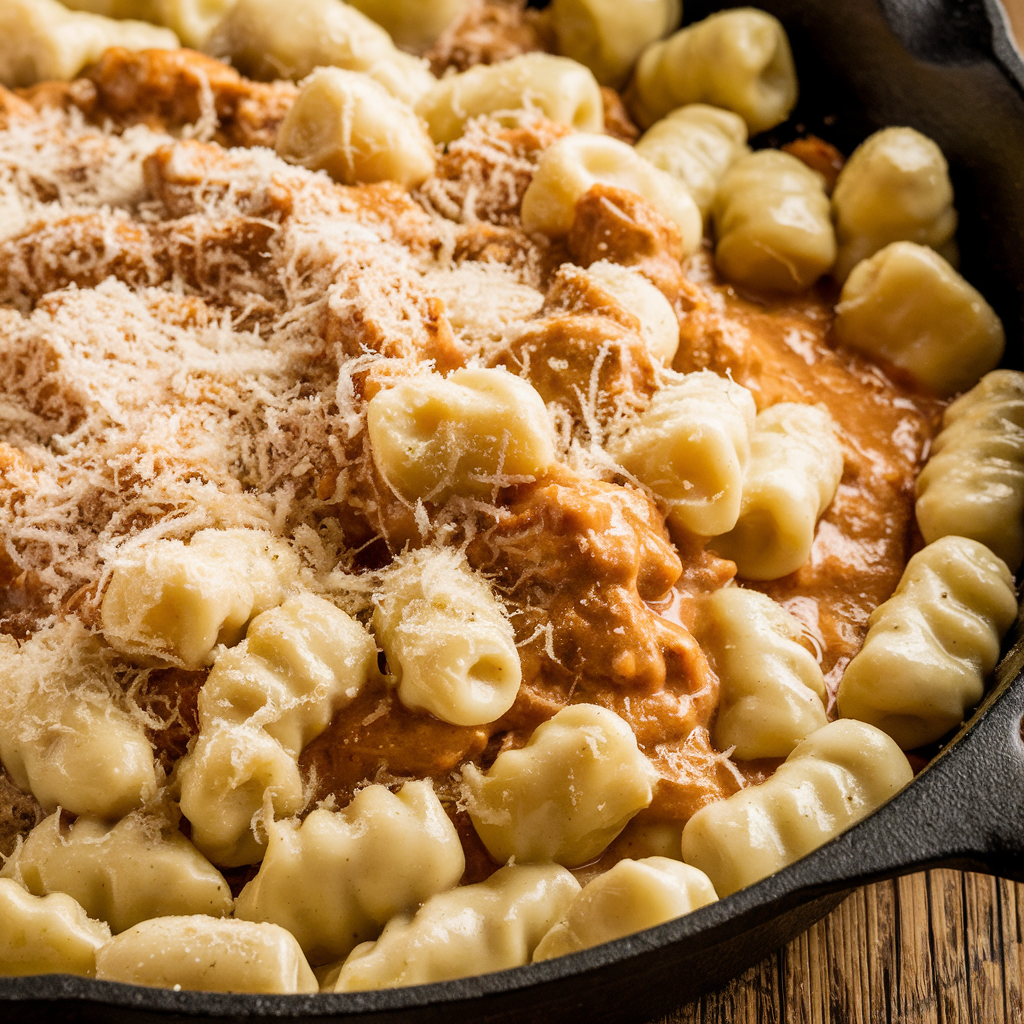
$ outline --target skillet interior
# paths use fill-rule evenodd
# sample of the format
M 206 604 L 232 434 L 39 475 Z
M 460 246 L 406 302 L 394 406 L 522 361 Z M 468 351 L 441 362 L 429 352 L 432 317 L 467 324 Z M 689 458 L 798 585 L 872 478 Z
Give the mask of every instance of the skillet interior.
M 999 668 L 997 688 L 973 720 L 913 785 L 872 817 L 786 871 L 677 921 L 573 956 L 479 978 L 384 992 L 306 997 L 257 997 L 151 990 L 64 976 L 0 980 L 0 992 L 9 1020 L 146 1021 L 281 1018 L 294 1021 L 435 1022 L 458 1020 L 518 1022 L 585 1018 L 592 1022 L 646 1020 L 736 975 L 825 915 L 857 884 L 938 864 L 992 871 L 1024 880 L 1024 753 L 1020 725 L 1024 707 L 1024 642 L 1018 621 L 1011 650 Z M 1008 339 L 1007 366 L 1024 367 L 1024 77 L 1024 64 L 1013 50 L 995 0 L 755 0 L 784 21 L 794 47 L 803 98 L 792 119 L 774 133 L 773 142 L 784 142 L 801 124 L 848 152 L 871 131 L 889 124 L 911 125 L 935 139 L 948 157 L 962 221 L 958 234 L 964 275 L 980 288 L 1005 321 Z M 686 21 L 696 20 L 724 5 L 687 0 Z

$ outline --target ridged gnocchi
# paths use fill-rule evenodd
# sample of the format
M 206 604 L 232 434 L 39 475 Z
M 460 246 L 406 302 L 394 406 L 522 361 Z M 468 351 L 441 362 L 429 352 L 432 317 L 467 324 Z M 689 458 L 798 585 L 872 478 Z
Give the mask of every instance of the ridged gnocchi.
M 832 198 L 832 205 L 839 249 L 833 274 L 839 282 L 844 282 L 855 265 L 892 242 L 910 241 L 929 246 L 951 260 L 952 239 L 957 225 L 957 214 L 953 204 L 953 191 L 945 158 L 935 142 L 910 127 L 890 127 L 874 133 L 853 152 L 838 176 Z
M 785 757 L 808 735 L 827 724 L 824 679 L 816 658 L 799 642 L 803 632 L 798 620 L 775 601 L 760 592 L 728 586 L 711 594 L 703 604 L 701 624 L 695 633 L 721 682 L 720 701 L 712 736 L 717 749 L 733 751 L 733 756 L 740 760 Z
M 798 88 L 792 54 L 784 28 L 778 20 L 766 12 L 749 7 L 720 12 L 675 33 L 666 40 L 649 45 L 638 60 L 626 99 L 631 113 L 641 127 L 646 128 L 676 108 L 692 103 L 704 103 L 734 111 L 744 118 L 752 135 L 783 123 L 796 103 Z
M 487 580 L 471 571 L 464 557 L 455 552 L 423 549 L 396 560 L 385 575 L 373 617 L 374 632 L 386 656 L 401 702 L 408 708 L 426 710 L 443 721 L 465 726 L 494 722 L 509 710 L 518 695 L 522 674 L 513 628 Z
M 803 292 L 831 268 L 836 258 L 836 239 L 830 216 L 829 202 L 821 175 L 790 154 L 776 150 L 761 150 L 735 161 L 720 180 L 710 212 L 716 237 L 715 265 L 727 280 L 762 291 L 789 293 Z
M 388 484 L 409 501 L 426 500 L 441 503 L 453 495 L 488 498 L 501 486 L 538 479 L 555 463 L 554 435 L 543 400 L 531 384 L 501 369 L 458 369 L 445 378 L 437 375 L 400 379 L 396 385 L 373 396 L 367 407 L 368 434 L 376 466 Z
M 105 980 L 182 990 L 268 994 L 297 994 L 318 992 L 317 980 L 296 941 L 284 928 L 271 924 L 193 915 L 154 918 L 141 923 L 115 937 L 97 952 L 95 977 Z
M 385 29 L 397 45 L 420 53 L 431 45 L 453 21 L 459 17 L 469 5 L 470 0 L 382 0 L 349 0 L 350 4 Z
M 435 160 L 434 146 L 414 111 L 365 74 L 336 68 L 318 68 L 304 81 L 299 95 L 278 130 L 276 152 L 285 159 L 314 170 L 324 170 L 337 182 L 350 185 L 391 180 L 410 188 L 420 184 L 433 172 Z
M 938 739 L 962 721 L 967 711 L 982 698 L 986 677 L 998 662 L 1001 638 L 1017 616 L 1017 603 L 1013 579 L 1005 563 L 977 541 L 949 535 L 931 543 L 911 558 L 892 597 L 872 613 L 863 647 L 846 668 L 836 697 L 840 715 L 870 723 L 889 734 L 903 749 L 912 749 Z
M 835 423 L 824 407 L 779 402 L 758 414 L 751 438 L 750 459 L 744 479 L 739 516 L 732 530 L 715 538 L 711 546 L 721 555 L 736 562 L 739 576 L 755 580 L 775 580 L 800 568 L 810 556 L 817 522 L 833 499 L 843 474 L 844 458 Z
M 362 789 L 342 811 L 315 810 L 300 822 L 294 819 L 267 824 L 268 848 L 256 877 L 245 886 L 235 905 L 235 917 L 246 920 L 271 922 L 287 929 L 298 941 L 311 963 L 320 964 L 346 957 L 359 942 L 375 938 L 393 916 L 411 911 L 434 895 L 457 886 L 466 864 L 459 836 L 428 781 L 407 782 L 396 794 L 377 784 Z
M 335 712 L 356 697 L 376 667 L 376 646 L 365 629 L 325 599 L 304 593 L 255 618 L 249 628 L 244 642 L 219 654 L 199 695 L 199 735 L 193 748 L 177 765 L 182 811 L 191 823 L 193 841 L 215 864 L 231 867 L 260 861 L 266 848 L 254 831 L 254 821 L 263 813 L 266 794 L 276 815 L 284 818 L 300 811 L 305 802 L 297 760 L 304 746 L 327 727 Z
M 608 443 L 611 454 L 667 505 L 669 524 L 701 536 L 715 536 L 733 529 L 740 513 L 744 474 L 747 465 L 756 412 L 753 397 L 746 388 L 707 370 L 679 377 L 658 390 L 648 408 L 622 436 Z
M 637 59 L 647 46 L 668 34 L 678 25 L 682 12 L 681 0 L 646 0 L 630 3 L 619 0 L 552 0 L 547 12 L 558 52 L 583 64 L 592 71 L 600 84 L 618 89 L 625 85 Z
M 860 722 L 841 720 L 828 724 L 802 741 L 768 780 L 700 809 L 685 825 L 682 838 L 683 860 L 705 872 L 720 897 L 725 897 L 795 862 L 872 812 L 910 782 L 913 775 L 909 762 L 897 745 L 882 731 Z
M 344 963 L 326 976 L 324 990 L 342 992 L 431 983 L 529 964 L 536 946 L 582 888 L 568 870 L 555 864 L 514 866 L 502 868 L 485 881 L 431 897 L 415 914 L 394 916 L 377 941 L 357 946 Z
M 63 892 L 74 898 L 91 918 L 105 921 L 115 934 L 153 917 L 187 914 L 203 914 L 217 917 L 231 915 L 233 901 L 227 882 L 182 833 L 157 820 L 133 813 L 115 824 L 84 816 L 66 826 L 55 813 L 35 827 L 0 871 L 2 877 L 18 879 L 36 897 Z
M 173 49 L 178 47 L 178 38 L 173 32 L 141 21 L 122 21 L 83 11 L 72 11 L 56 0 L 5 0 L 0 7 L 0 36 L 4 41 L 0 54 L 0 83 L 10 88 L 29 86 L 48 80 L 72 80 L 87 65 L 97 61 L 107 48 L 117 46 L 138 50 L 150 48 Z
M 938 396 L 948 397 L 971 386 L 1000 362 L 1006 344 L 1002 322 L 980 293 L 953 269 L 948 262 L 930 248 L 913 242 L 899 241 L 890 244 L 856 266 L 846 280 L 836 311 L 834 330 L 837 340 L 872 359 L 882 359 L 905 371 L 917 383 Z
M 637 747 L 635 736 L 627 723 L 611 711 L 588 703 L 568 706 L 535 729 L 525 748 L 501 752 L 486 774 L 470 763 L 462 771 L 466 806 L 477 833 L 495 861 L 503 863 L 514 857 L 517 863 L 554 861 L 569 867 L 579 866 L 598 856 L 622 830 L 630 819 L 651 802 L 655 771 Z
M 666 296 L 639 271 L 608 260 L 593 262 L 586 270 L 586 275 L 637 318 L 642 336 L 652 359 L 666 366 L 670 365 L 679 345 L 679 321 Z
M 174 31 L 184 46 L 201 49 L 207 38 L 231 5 L 232 0 L 62 0 L 65 7 L 119 19 L 132 19 L 160 24 Z
M 951 534 L 982 542 L 1014 571 L 1024 562 L 1024 374 L 1018 371 L 996 369 L 944 410 L 943 428 L 932 444 L 930 458 L 917 479 L 916 519 L 927 544 Z
M 387 32 L 355 7 L 339 0 L 290 0 L 286 17 L 282 17 L 279 0 L 236 0 L 206 42 L 205 49 L 215 56 L 227 58 L 244 74 L 257 79 L 270 80 L 281 78 L 303 80 L 318 67 L 335 67 L 366 73 L 399 99 L 412 105 L 434 85 L 435 79 L 423 61 L 397 49 Z
M 0 881 L 0 976 L 22 976 L 59 973 L 94 976 L 96 953 L 110 938 L 110 928 L 104 923 L 90 919 L 83 908 L 71 897 L 60 892 L 40 897 L 33 895 L 11 878 L 3 877 Z
M 730 111 L 704 104 L 694 103 L 676 109 L 654 123 L 636 143 L 635 150 L 656 166 L 680 180 L 688 189 L 704 218 L 709 215 L 721 178 L 735 162 L 750 152 L 747 142 L 747 127 L 742 118 Z
M 115 700 L 109 649 L 75 620 L 71 619 L 36 633 L 20 647 L 12 637 L 0 636 L 0 676 L 5 684 L 0 690 L 0 760 L 18 787 L 33 794 L 46 811 L 54 811 L 58 806 L 71 813 L 116 819 L 156 796 L 158 777 L 153 748 L 142 721 Z
M 438 81 L 421 97 L 416 106 L 417 113 L 424 119 L 433 141 L 440 144 L 452 142 L 463 134 L 466 123 L 472 118 L 488 115 L 517 117 L 515 113 L 534 109 L 549 119 L 586 132 L 600 131 L 603 125 L 603 102 L 598 82 L 587 68 L 573 60 L 544 53 L 528 53 L 490 65 L 477 65 L 461 73 L 448 76 Z
M 679 229 L 684 254 L 697 250 L 702 238 L 702 222 L 699 210 L 683 184 L 642 157 L 629 145 L 611 137 L 580 132 L 557 140 L 546 149 L 522 200 L 521 215 L 524 229 L 529 232 L 540 232 L 556 238 L 566 235 L 572 227 L 577 203 L 594 185 L 605 184 L 634 192 Z
M 707 876 L 693 866 L 663 857 L 649 857 L 638 860 L 624 859 L 586 885 L 569 905 L 565 914 L 545 935 L 534 952 L 533 961 L 537 962 L 568 954 L 622 937 L 672 920 L 717 900 L 717 895 Z
M 298 578 L 298 560 L 285 543 L 255 530 L 208 530 L 198 531 L 187 544 L 175 539 L 159 539 L 127 546 L 114 560 L 101 605 L 101 626 L 105 639 L 124 654 L 144 662 L 165 662 L 195 671 L 208 662 L 216 645 L 234 645 L 243 637 L 247 623 L 258 614 L 282 603 L 287 587 Z

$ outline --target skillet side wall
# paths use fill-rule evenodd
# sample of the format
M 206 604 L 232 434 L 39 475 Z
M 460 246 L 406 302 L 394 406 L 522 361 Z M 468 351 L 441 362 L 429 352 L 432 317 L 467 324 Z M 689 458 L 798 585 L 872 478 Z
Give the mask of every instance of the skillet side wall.
M 753 0 L 783 21 L 793 43 L 803 95 L 793 120 L 771 135 L 771 142 L 785 141 L 800 123 L 848 152 L 872 130 L 889 124 L 910 125 L 937 140 L 949 159 L 961 218 L 959 234 L 964 275 L 982 291 L 1004 320 L 1008 338 L 1006 365 L 1024 367 L 1021 342 L 1024 319 L 1024 104 L 1021 91 L 986 54 L 990 34 L 982 0 Z M 421 988 L 342 996 L 285 999 L 136 989 L 74 978 L 0 979 L 0 995 L 9 1021 L 101 1021 L 113 1024 L 207 1020 L 223 1024 L 264 1019 L 400 1024 L 586 1020 L 593 1023 L 646 1021 L 742 972 L 824 916 L 845 897 L 840 890 L 763 919 L 764 914 L 729 913 L 759 902 L 758 886 L 718 907 L 571 958 L 489 976 Z M 823 878 L 849 864 L 825 848 L 794 867 L 792 877 Z M 880 848 L 889 834 L 870 819 L 856 830 L 859 845 Z M 725 5 L 686 0 L 686 21 L 698 20 Z

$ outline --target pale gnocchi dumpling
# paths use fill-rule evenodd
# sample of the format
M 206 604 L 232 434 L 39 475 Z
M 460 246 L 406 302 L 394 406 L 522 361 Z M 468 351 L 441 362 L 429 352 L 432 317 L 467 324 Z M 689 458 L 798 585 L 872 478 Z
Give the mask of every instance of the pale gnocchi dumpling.
M 237 0 L 206 42 L 205 49 L 216 56 L 226 58 L 245 75 L 262 80 L 285 78 L 298 81 L 305 78 L 318 67 L 336 67 L 368 74 L 399 100 L 414 104 L 435 82 L 424 61 L 398 50 L 385 30 L 344 0 L 290 0 L 285 15 L 278 0 Z
M 4 39 L 0 52 L 0 84 L 10 87 L 22 87 L 49 80 L 72 80 L 85 66 L 98 60 L 108 47 L 119 46 L 134 50 L 153 48 L 176 49 L 179 45 L 177 36 L 171 31 L 138 21 L 122 21 L 82 11 L 72 11 L 56 0 L 5 0 L 0 6 L 0 38 Z
M 1015 571 L 1024 559 L 1024 372 L 998 369 L 986 375 L 976 386 L 948 406 L 943 416 L 943 428 L 933 442 L 930 458 L 917 479 L 916 519 L 927 543 L 948 535 L 967 537 L 984 544 Z
M 682 841 L 683 860 L 705 872 L 720 898 L 731 894 L 799 860 L 879 807 L 910 782 L 914 774 L 905 755 L 885 733 L 861 722 L 841 720 L 826 725 L 801 742 L 768 780 L 701 808 L 684 826 Z
M 436 82 L 417 103 L 416 110 L 426 122 L 431 136 L 436 143 L 449 143 L 460 137 L 470 119 L 485 115 L 510 116 L 514 121 L 519 111 L 534 110 L 551 120 L 588 132 L 599 132 L 603 126 L 603 101 L 598 83 L 587 68 L 573 60 L 545 53 L 529 53 L 490 65 L 478 64 L 461 73 L 449 75 Z
M 716 901 L 717 896 L 709 879 L 700 870 L 677 860 L 656 856 L 638 860 L 624 859 L 586 885 L 570 904 L 565 914 L 545 935 L 534 952 L 533 961 L 537 962 L 569 954 L 662 924 Z
M 91 976 L 95 974 L 96 952 L 110 939 L 111 931 L 105 923 L 90 919 L 83 908 L 70 896 L 60 893 L 40 897 L 33 895 L 11 878 L 0 878 L 0 976 L 24 976 L 57 973 Z
M 783 123 L 796 103 L 798 88 L 793 57 L 784 28 L 777 19 L 763 11 L 750 7 L 716 13 L 647 48 L 639 59 L 626 99 L 631 113 L 641 127 L 646 128 L 671 111 L 688 103 L 705 103 L 731 110 L 743 117 L 752 135 Z
M 145 732 L 144 721 L 115 700 L 111 652 L 100 639 L 88 633 L 78 621 L 71 619 L 37 632 L 21 646 L 11 637 L 0 637 L 0 759 L 18 788 L 32 793 L 47 812 L 60 807 L 73 814 L 117 819 L 156 795 L 158 780 L 153 748 Z
M 472 0 L 349 0 L 350 4 L 385 29 L 397 45 L 418 52 L 426 50 L 469 5 Z
M 101 606 L 101 627 L 108 642 L 124 654 L 143 661 L 155 659 L 195 671 L 207 663 L 217 644 L 233 645 L 241 639 L 251 618 L 283 602 L 287 586 L 298 578 L 298 560 L 285 543 L 268 534 L 246 529 L 224 530 L 210 529 L 197 532 L 187 544 L 171 538 L 135 543 L 121 552 L 114 562 Z
M 437 374 L 400 379 L 392 388 L 377 393 L 367 405 L 368 434 L 376 467 L 391 487 L 409 501 L 426 500 L 440 503 L 455 495 L 489 499 L 500 486 L 531 481 L 545 474 L 555 461 L 554 433 L 542 398 L 529 383 L 501 369 L 458 369 L 445 378 Z
M 521 213 L 523 228 L 528 232 L 540 232 L 557 238 L 568 234 L 572 226 L 577 202 L 595 185 L 604 184 L 634 192 L 679 229 L 684 253 L 689 254 L 696 250 L 702 239 L 702 221 L 700 213 L 689 192 L 682 183 L 640 156 L 632 146 L 608 136 L 581 132 L 558 139 L 545 150 L 522 200 Z
M 56 813 L 36 826 L 5 864 L 0 875 L 18 880 L 35 896 L 64 892 L 75 899 L 92 918 L 105 921 L 115 934 L 149 918 L 185 914 L 231 915 L 233 900 L 226 881 L 181 832 L 135 813 L 114 824 L 89 817 L 80 817 L 70 825 L 63 824 Z
M 747 142 L 747 125 L 740 116 L 727 110 L 703 104 L 695 103 L 681 107 L 654 123 L 636 143 L 635 150 L 656 166 L 680 180 L 688 189 L 704 218 L 708 216 L 721 178 L 736 161 L 750 152 Z
M 375 938 L 391 917 L 414 910 L 434 894 L 456 887 L 466 866 L 460 839 L 428 780 L 406 783 L 396 795 L 380 784 L 361 789 L 342 811 L 314 810 L 300 823 L 295 819 L 269 823 L 267 853 L 255 878 L 245 886 L 235 906 L 236 918 L 277 923 L 294 935 L 312 964 L 323 964 L 347 956 L 357 943 Z
M 641 335 L 653 360 L 667 366 L 671 364 L 679 345 L 679 321 L 666 296 L 639 271 L 608 260 L 601 260 L 591 264 L 584 273 L 610 295 L 626 310 L 638 319 Z
M 744 481 L 739 517 L 733 529 L 714 540 L 712 545 L 719 554 L 736 562 L 739 576 L 755 580 L 775 580 L 799 569 L 808 559 L 814 539 L 817 521 L 832 501 L 843 474 L 844 459 L 835 423 L 825 407 L 780 402 L 758 414 L 751 438 L 751 454 Z
M 729 281 L 762 291 L 793 293 L 804 291 L 831 268 L 836 256 L 836 242 L 823 177 L 789 153 L 769 149 L 758 151 L 736 161 L 721 178 L 711 211 L 716 239 L 715 266 Z
M 103 980 L 180 990 L 267 994 L 300 994 L 318 992 L 317 981 L 296 940 L 284 928 L 271 924 L 194 915 L 155 918 L 141 923 L 115 937 L 100 949 L 96 958 L 96 977 Z
M 85 11 L 114 18 L 153 22 L 171 29 L 176 33 L 184 46 L 200 49 L 212 31 L 231 5 L 232 0 L 62 0 L 65 6 L 74 10 Z
M 397 99 L 367 75 L 337 68 L 319 68 L 303 82 L 299 95 L 282 123 L 277 135 L 276 152 L 286 160 L 314 170 L 324 170 L 337 182 L 348 185 L 393 180 L 409 188 L 420 184 L 433 172 L 435 159 L 434 145 L 411 107 Z
M 354 699 L 376 668 L 376 646 L 365 629 L 329 601 L 304 593 L 253 619 L 243 644 L 221 652 L 199 694 L 199 735 L 192 750 L 177 764 L 182 810 L 191 823 L 193 841 L 214 863 L 228 867 L 260 861 L 265 849 L 253 830 L 254 820 L 262 814 L 267 792 L 276 816 L 287 817 L 298 812 L 305 803 L 297 759 L 303 747 L 324 730 L 335 713 Z
M 443 721 L 466 727 L 495 721 L 511 708 L 519 691 L 522 673 L 514 632 L 505 612 L 486 579 L 471 570 L 464 556 L 452 550 L 423 549 L 397 559 L 385 573 L 373 618 L 374 631 L 397 686 L 398 698 L 408 708 L 426 710 Z
M 863 647 L 846 668 L 837 693 L 839 714 L 870 723 L 889 734 L 903 749 L 912 749 L 936 740 L 964 720 L 965 713 L 983 697 L 985 681 L 999 659 L 1001 638 L 1016 618 L 1017 604 L 1013 579 L 1005 563 L 977 541 L 949 535 L 928 545 L 910 560 L 892 597 L 872 613 Z
M 825 705 L 826 693 L 822 671 L 816 659 L 800 642 L 802 631 L 799 621 L 776 602 L 759 592 L 733 586 L 717 590 L 703 603 L 700 628 L 694 632 L 721 683 L 720 700 L 712 738 L 717 749 L 733 751 L 733 757 L 741 760 L 786 757 L 803 738 L 827 724 Z
M 564 708 L 536 729 L 524 748 L 502 752 L 485 774 L 470 763 L 463 770 L 463 786 L 467 809 L 475 829 L 494 860 L 503 863 L 514 857 L 517 863 L 553 861 L 571 867 L 586 863 L 601 854 L 635 814 L 651 803 L 655 773 L 646 757 L 639 750 L 632 729 L 621 717 L 606 709 L 588 703 Z
M 910 127 L 890 127 L 874 133 L 854 151 L 838 176 L 832 198 L 832 204 L 838 243 L 838 255 L 833 273 L 838 281 L 843 282 L 856 264 L 895 241 L 911 241 L 932 247 L 946 255 L 957 225 L 957 213 L 953 206 L 953 191 L 945 158 L 935 142 Z
M 733 528 L 740 513 L 744 477 L 757 410 L 749 390 L 708 370 L 677 377 L 656 392 L 649 407 L 625 434 L 609 443 L 609 452 L 667 506 L 669 525 L 702 536 L 716 536 Z
M 553 0 L 546 10 L 558 52 L 590 68 L 600 84 L 618 89 L 624 86 L 639 56 L 648 45 L 664 37 L 678 25 L 682 12 L 682 0 L 569 0 Z
M 919 385 L 944 398 L 970 387 L 1000 362 L 1005 346 L 1005 333 L 999 317 L 978 291 L 953 269 L 944 258 L 928 247 L 911 242 L 894 242 L 857 265 L 846 279 L 836 311 L 834 330 L 837 340 L 873 359 L 882 359 L 907 372 Z
M 344 992 L 426 984 L 527 965 L 540 939 L 564 913 L 581 888 L 570 872 L 556 864 L 505 866 L 483 882 L 459 887 L 431 898 L 413 915 L 398 915 L 388 923 L 378 941 L 357 946 L 343 965 L 327 976 L 322 990 Z

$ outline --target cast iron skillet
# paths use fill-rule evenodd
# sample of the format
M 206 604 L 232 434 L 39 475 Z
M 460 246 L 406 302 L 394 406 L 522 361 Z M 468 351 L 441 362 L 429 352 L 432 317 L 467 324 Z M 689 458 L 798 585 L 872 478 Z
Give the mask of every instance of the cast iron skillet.
M 865 821 L 788 869 L 713 905 L 659 927 L 559 960 L 454 982 L 371 993 L 301 997 L 232 996 L 147 989 L 66 976 L 0 980 L 0 995 L 8 1020 L 140 1022 L 214 1018 L 220 1022 L 282 1017 L 294 1022 L 346 1021 L 352 1024 L 551 1021 L 585 1019 L 592 1022 L 645 1021 L 740 973 L 829 912 L 856 886 L 937 865 L 988 872 L 1024 881 L 1024 623 L 1019 620 L 987 701 L 913 784 Z M 805 126 L 848 152 L 871 131 L 885 125 L 912 125 L 937 141 L 950 161 L 961 219 L 962 269 L 1000 313 L 1008 330 L 1008 365 L 1024 367 L 1024 65 L 1012 46 L 996 0 L 755 0 L 783 20 L 795 48 L 803 99 L 791 122 L 774 133 L 776 143 Z M 686 0 L 687 21 L 697 20 L 722 4 Z

